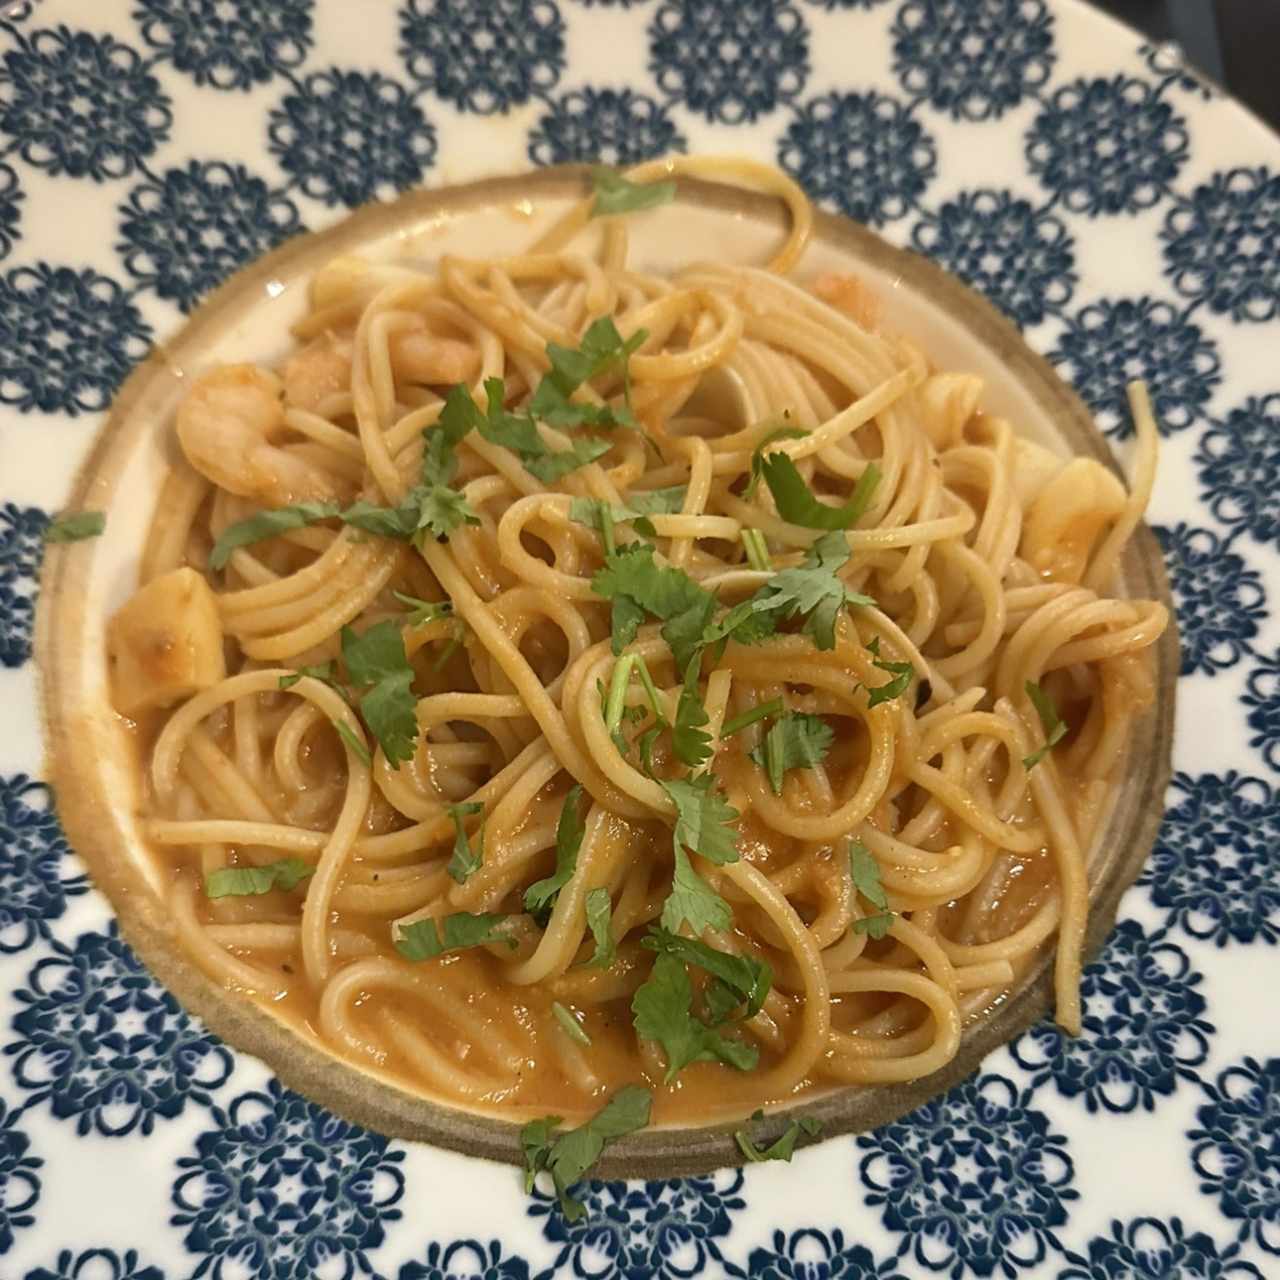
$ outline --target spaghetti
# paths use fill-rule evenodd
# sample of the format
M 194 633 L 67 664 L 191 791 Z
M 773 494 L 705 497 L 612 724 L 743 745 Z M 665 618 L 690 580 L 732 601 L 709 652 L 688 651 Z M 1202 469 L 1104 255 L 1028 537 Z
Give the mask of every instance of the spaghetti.
M 140 588 L 109 630 L 116 706 L 138 724 L 147 839 L 172 866 L 172 914 L 180 941 L 211 976 L 263 1002 L 336 1053 L 433 1098 L 515 1118 L 547 1110 L 582 1118 L 616 1087 L 643 1077 L 657 1087 L 656 1119 L 701 1123 L 824 1086 L 911 1081 L 948 1063 L 966 1022 L 984 1016 L 1055 937 L 1058 1020 L 1076 1030 L 1089 851 L 1122 772 L 1132 721 L 1154 697 L 1148 651 L 1168 622 L 1162 605 L 1109 594 L 1122 548 L 1142 516 L 1153 482 L 1156 432 L 1143 388 L 1130 389 L 1139 446 L 1131 491 L 1091 459 L 1062 460 L 979 409 L 980 378 L 932 368 L 923 353 L 879 323 L 874 296 L 848 276 L 795 283 L 812 216 L 801 192 L 779 173 L 740 162 L 682 159 L 631 171 L 635 185 L 690 171 L 776 193 L 791 210 L 790 235 L 765 268 L 706 262 L 660 278 L 629 264 L 626 218 L 605 217 L 585 249 L 588 199 L 525 254 L 480 262 L 445 257 L 433 273 L 342 258 L 318 273 L 295 353 L 277 372 L 239 364 L 197 378 L 175 423 L 182 452 L 162 491 L 142 562 Z

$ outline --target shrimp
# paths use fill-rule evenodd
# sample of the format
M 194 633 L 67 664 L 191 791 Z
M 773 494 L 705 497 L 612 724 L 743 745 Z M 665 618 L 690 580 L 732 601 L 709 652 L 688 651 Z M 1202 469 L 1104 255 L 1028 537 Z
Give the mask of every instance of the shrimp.
M 285 429 L 279 379 L 252 364 L 222 365 L 198 378 L 178 408 L 175 427 L 182 450 L 193 467 L 212 482 L 233 493 L 273 506 L 289 505 L 304 501 L 334 501 L 342 498 L 340 481 L 300 454 L 271 441 Z
M 327 332 L 318 337 L 286 362 L 283 372 L 285 401 L 290 405 L 315 413 L 329 397 L 350 390 L 353 347 L 353 332 L 346 330 L 338 332 Z

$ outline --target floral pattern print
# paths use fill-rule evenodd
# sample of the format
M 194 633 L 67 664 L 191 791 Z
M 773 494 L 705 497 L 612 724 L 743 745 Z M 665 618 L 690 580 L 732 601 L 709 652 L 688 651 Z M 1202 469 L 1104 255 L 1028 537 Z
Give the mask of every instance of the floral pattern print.
M 1241 407 L 1231 410 L 1221 422 L 1213 422 L 1200 438 L 1195 459 L 1203 493 L 1213 516 L 1228 527 L 1241 528 L 1259 543 L 1280 545 L 1280 392 L 1260 398 L 1251 397 Z
M 30 654 L 37 580 L 42 555 L 43 533 L 50 519 L 41 509 L 7 504 L 0 505 L 0 666 L 14 668 L 24 665 Z
M 588 161 L 623 168 L 647 159 L 685 150 L 687 144 L 664 107 L 651 97 L 624 88 L 619 90 L 589 88 L 565 94 L 543 115 L 529 137 L 529 160 L 541 165 Z
M 1060 1273 L 1059 1280 L 1113 1280 L 1122 1275 L 1137 1280 L 1262 1280 L 1262 1273 L 1251 1263 L 1240 1258 L 1237 1243 L 1221 1248 L 1203 1231 L 1186 1234 L 1180 1218 L 1174 1217 L 1167 1223 L 1151 1218 L 1141 1218 L 1128 1223 L 1112 1221 L 1110 1236 L 1090 1240 L 1086 1258 L 1074 1253 L 1066 1254 L 1072 1265 Z

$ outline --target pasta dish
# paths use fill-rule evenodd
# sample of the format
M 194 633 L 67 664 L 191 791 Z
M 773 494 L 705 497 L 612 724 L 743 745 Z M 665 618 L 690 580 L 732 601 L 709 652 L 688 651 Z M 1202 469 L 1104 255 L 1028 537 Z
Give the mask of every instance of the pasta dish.
M 804 274 L 811 209 L 790 179 L 750 163 L 702 158 L 608 174 L 538 242 L 483 260 L 445 256 L 429 266 L 339 257 L 318 273 L 285 361 L 200 369 L 172 424 L 177 448 L 145 545 L 138 588 L 108 628 L 114 706 L 132 722 L 144 779 L 143 833 L 166 867 L 175 936 L 205 971 L 355 1064 L 376 1068 L 424 1097 L 524 1122 L 549 1112 L 578 1123 L 625 1086 L 642 1086 L 659 1122 L 700 1124 L 835 1086 L 913 1081 L 949 1063 L 967 1024 L 983 1018 L 1051 946 L 1059 1023 L 1076 1030 L 1090 850 L 1123 772 L 1133 723 L 1154 697 L 1150 649 L 1168 622 L 1163 605 L 1115 595 L 1116 566 L 1154 483 L 1156 431 L 1143 387 L 1130 388 L 1137 442 L 1131 487 L 1093 459 L 1060 457 L 981 408 L 982 378 L 931 364 L 929 353 L 884 323 L 875 293 L 854 276 Z M 628 213 L 672 198 L 671 173 L 693 173 L 777 194 L 790 212 L 786 239 L 766 265 L 707 260 L 658 276 L 629 261 Z

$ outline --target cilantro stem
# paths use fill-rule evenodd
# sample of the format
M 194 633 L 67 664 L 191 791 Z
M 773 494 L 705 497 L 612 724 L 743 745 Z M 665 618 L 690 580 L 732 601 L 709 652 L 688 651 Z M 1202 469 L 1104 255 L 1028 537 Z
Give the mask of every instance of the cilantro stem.
M 636 655 L 630 654 L 621 658 L 615 665 L 609 687 L 605 708 L 605 721 L 608 732 L 612 735 L 619 729 L 631 674 L 637 660 Z
M 639 673 L 641 681 L 655 718 L 660 722 L 664 722 L 663 705 L 655 684 L 644 660 L 640 655 L 634 655 L 636 668 Z
M 778 697 L 758 705 L 724 722 L 720 734 L 721 738 L 726 738 L 765 718 L 782 714 L 784 707 L 783 699 Z
M 558 1002 L 553 1002 L 551 1006 L 552 1012 L 560 1026 L 570 1038 L 585 1046 L 590 1047 L 592 1043 L 590 1036 L 567 1008 Z
M 749 528 L 741 530 L 741 539 L 745 549 L 748 562 L 753 570 L 763 572 L 772 572 L 772 566 L 765 539 L 762 530 Z
M 456 630 L 440 654 L 431 664 L 432 671 L 437 672 L 441 671 L 461 645 L 462 639 L 460 632 Z
M 613 555 L 616 551 L 616 543 L 614 535 L 614 522 L 611 507 L 607 504 L 603 504 L 600 508 L 601 534 L 605 555 Z

